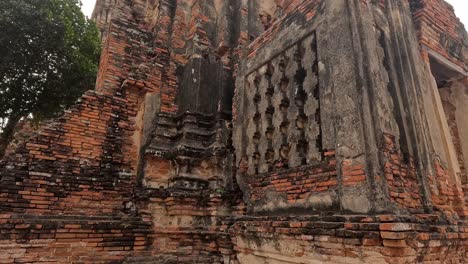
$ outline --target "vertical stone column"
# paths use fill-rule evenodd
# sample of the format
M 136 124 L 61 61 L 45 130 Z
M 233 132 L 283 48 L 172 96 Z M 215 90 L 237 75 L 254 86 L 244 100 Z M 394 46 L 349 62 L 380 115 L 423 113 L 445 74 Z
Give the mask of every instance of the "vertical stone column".
M 363 213 L 381 210 L 382 197 L 379 197 L 380 188 L 373 186 L 373 178 L 379 170 L 376 151 L 377 139 L 372 127 L 371 109 L 368 108 L 372 105 L 369 95 L 369 90 L 375 87 L 369 87 L 364 71 L 359 67 L 365 63 L 363 53 L 368 52 L 362 47 L 358 22 L 361 18 L 360 9 L 360 3 L 349 1 L 334 1 L 328 4 L 329 11 L 326 16 L 324 24 L 317 29 L 319 56 L 319 75 L 321 90 L 321 113 L 323 140 L 323 150 L 335 150 L 336 154 L 340 197 L 340 210 Z
M 351 48 L 357 37 L 350 32 L 351 22 L 348 1 L 308 1 L 301 4 L 281 23 L 276 23 L 249 46 L 245 59 L 241 65 L 237 85 L 235 128 L 234 139 L 242 187 L 253 211 L 266 214 L 273 214 L 296 208 L 311 213 L 317 210 L 334 210 L 367 213 L 375 209 L 373 190 L 368 180 L 369 153 L 377 155 L 375 139 L 366 134 L 371 121 L 363 115 L 366 105 L 362 91 L 363 81 L 355 65 L 361 63 Z
M 410 12 L 406 2 L 399 5 L 387 0 L 380 5 L 361 5 L 356 11 L 356 28 L 360 38 L 353 43 L 359 43 L 363 53 L 357 57 L 362 59 L 362 68 L 365 92 L 370 100 L 362 105 L 369 110 L 369 114 L 365 125 L 373 130 L 366 130 L 375 135 L 375 147 L 378 151 L 378 156 L 368 160 L 368 166 L 374 167 L 373 174 L 372 190 L 380 190 L 384 209 L 386 204 L 394 209 L 413 212 L 431 212 L 435 208 L 452 215 L 459 208 L 462 198 L 460 182 L 457 175 L 458 165 L 453 159 L 454 155 L 453 148 L 443 112 L 441 112 L 439 96 L 428 67 L 421 58 Z M 364 27 L 369 24 L 374 24 L 374 27 Z M 356 0 L 355 6 L 359 5 Z

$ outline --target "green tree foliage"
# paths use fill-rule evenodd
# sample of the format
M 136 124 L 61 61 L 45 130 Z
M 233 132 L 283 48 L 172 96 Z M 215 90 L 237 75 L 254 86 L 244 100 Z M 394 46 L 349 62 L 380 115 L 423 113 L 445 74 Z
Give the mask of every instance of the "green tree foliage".
M 80 10 L 80 0 L 0 0 L 0 159 L 3 155 L 6 147 L 11 140 L 16 126 L 21 119 L 31 117 L 35 120 L 42 120 L 59 115 L 63 110 L 71 105 L 84 91 L 94 86 L 98 65 L 100 50 L 100 42 L 95 24 L 87 19 Z

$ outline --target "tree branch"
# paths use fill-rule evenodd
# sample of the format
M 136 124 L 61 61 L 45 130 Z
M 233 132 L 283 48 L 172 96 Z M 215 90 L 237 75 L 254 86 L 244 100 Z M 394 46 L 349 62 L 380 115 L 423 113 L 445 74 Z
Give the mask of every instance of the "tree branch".
M 8 120 L 5 127 L 4 127 L 2 132 L 0 135 L 0 160 L 4 157 L 6 150 L 11 141 L 12 141 L 15 131 L 17 125 L 21 119 L 21 115 L 12 115 Z

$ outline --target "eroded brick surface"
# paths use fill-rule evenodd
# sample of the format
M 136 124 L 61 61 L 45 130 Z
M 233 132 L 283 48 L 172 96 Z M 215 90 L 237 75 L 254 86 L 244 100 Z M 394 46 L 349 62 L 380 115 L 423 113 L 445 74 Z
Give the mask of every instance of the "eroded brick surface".
M 444 0 L 413 0 L 415 1 L 410 1 L 415 23 L 418 33 L 418 37 L 421 44 L 434 51 L 445 58 L 462 67 L 466 70 L 466 61 L 467 57 L 466 48 L 468 37 L 463 25 L 454 13 L 453 7 Z
M 63 116 L 46 124 L 0 163 L 0 263 L 375 263 L 464 263 L 467 258 L 468 236 L 466 193 L 466 124 L 463 120 L 466 90 L 466 34 L 449 6 L 442 0 L 427 1 L 307 0 L 302 1 L 138 0 L 98 0 L 94 14 L 103 40 L 103 52 L 95 91 L 89 91 Z

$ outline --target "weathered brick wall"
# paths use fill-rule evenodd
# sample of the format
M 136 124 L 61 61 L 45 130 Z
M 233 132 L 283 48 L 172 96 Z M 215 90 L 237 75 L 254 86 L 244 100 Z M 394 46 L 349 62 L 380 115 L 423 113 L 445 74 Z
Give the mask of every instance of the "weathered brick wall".
M 249 198 L 250 202 L 256 202 L 260 200 L 268 199 L 267 193 L 271 191 L 285 195 L 285 203 L 291 205 L 304 203 L 311 195 L 318 194 L 332 190 L 337 190 L 338 184 L 336 166 L 336 161 L 334 161 L 332 156 L 329 162 L 313 166 L 306 166 L 299 168 L 280 171 L 272 173 L 268 173 L 257 175 L 254 177 L 247 176 L 245 180 L 248 184 L 249 188 L 251 191 Z M 332 203 L 331 200 L 329 206 L 331 207 Z M 269 201 L 263 201 L 267 203 Z M 325 208 L 319 208 L 323 210 Z
M 107 28 L 112 18 L 112 13 L 114 6 L 115 5 L 117 1 L 115 0 L 108 0 L 104 1 L 97 1 L 91 17 L 96 24 L 99 30 L 99 34 L 102 40 L 104 40 L 107 36 L 107 32 L 108 28 Z
M 258 19 L 262 26 L 263 26 L 263 30 L 268 30 L 276 22 L 293 12 L 302 1 L 296 0 L 276 0 L 272 1 L 258 0 L 256 3 L 256 13 L 258 13 Z
M 432 176 L 429 171 L 427 175 L 421 175 L 428 178 L 429 184 L 429 193 L 424 194 L 424 189 L 418 184 L 421 180 L 417 174 L 414 158 L 408 156 L 404 157 L 400 150 L 396 148 L 395 139 L 392 135 L 384 135 L 385 143 L 383 150 L 383 154 L 387 160 L 385 164 L 385 176 L 387 181 L 390 197 L 400 206 L 404 208 L 408 208 L 411 212 L 416 213 L 424 212 L 425 201 L 429 199 L 434 207 L 450 215 L 458 212 L 460 215 L 464 215 L 463 208 L 463 203 L 464 197 L 462 189 L 456 183 L 453 178 L 446 169 L 442 166 L 438 160 L 434 160 L 434 171 Z
M 93 91 L 89 91 L 84 95 L 79 103 L 71 109 L 64 116 L 41 129 L 38 134 L 22 146 L 12 155 L 3 161 L 1 173 L 2 178 L 1 203 L 1 208 L 18 212 L 45 214 L 53 212 L 62 213 L 89 214 L 110 213 L 121 210 L 123 201 L 129 198 L 126 192 L 134 178 L 133 173 L 136 167 L 135 155 L 136 149 L 131 139 L 134 132 L 133 119 L 136 114 L 138 101 L 130 95 L 108 96 Z
M 458 212 L 460 216 L 464 216 L 466 213 L 466 207 L 464 204 L 464 194 L 461 186 L 457 186 L 454 182 L 453 176 L 437 161 L 435 161 L 435 171 L 433 177 L 431 174 L 429 177 L 430 181 L 431 195 L 431 199 L 434 205 L 445 212 L 449 215 Z
M 161 188 L 141 193 L 139 197 L 139 209 L 152 214 L 154 240 L 152 245 L 153 255 L 143 258 L 149 261 L 166 263 L 226 263 L 223 255 L 233 251 L 233 246 L 227 233 L 219 229 L 222 225 L 220 221 L 229 216 L 240 216 L 245 214 L 246 207 L 242 201 L 241 194 L 234 192 L 227 192 L 219 190 L 207 190 L 194 192 L 178 189 Z
M 413 217 L 400 217 L 392 215 L 360 216 L 361 215 L 349 216 L 344 215 L 324 216 L 288 217 L 246 217 L 237 219 L 229 229 L 232 239 L 236 246 L 240 263 L 253 263 L 267 259 L 280 263 L 287 259 L 299 263 L 306 262 L 311 259 L 317 260 L 321 263 L 392 263 L 396 262 L 405 263 L 464 263 L 466 256 L 466 245 L 468 237 L 467 228 L 460 232 L 451 224 L 433 224 L 439 221 L 438 216 L 421 214 Z M 227 220 L 224 225 L 231 226 Z
M 411 8 L 419 40 L 422 45 L 426 46 L 448 60 L 462 67 L 466 71 L 468 67 L 466 63 L 466 51 L 468 44 L 468 35 L 463 25 L 455 15 L 453 7 L 444 0 L 410 0 Z
M 0 200 L 1 215 L 0 224 L 0 263 L 27 263 L 48 262 L 69 263 L 73 262 L 102 263 L 121 261 L 133 252 L 147 249 L 151 244 L 151 224 L 132 210 L 132 191 L 135 181 L 136 157 L 136 148 L 132 139 L 135 130 L 134 121 L 138 107 L 138 99 L 132 96 L 134 93 L 123 90 L 114 96 L 105 95 L 94 91 L 87 92 L 74 107 L 67 111 L 65 115 L 45 126 L 23 145 L 12 155 L 2 161 Z
M 387 181 L 390 197 L 401 206 L 407 208 L 416 213 L 423 211 L 422 197 L 414 161 L 411 157 L 403 157 L 401 150 L 396 147 L 394 137 L 390 135 L 384 135 L 385 143 L 383 147 L 383 154 L 387 160 L 385 164 L 385 177 Z
M 277 21 L 267 28 L 266 32 L 262 34 L 256 38 L 249 44 L 247 52 L 247 57 L 254 57 L 256 53 L 254 52 L 259 49 L 271 40 L 278 32 L 286 27 L 294 20 L 299 17 L 304 16 L 307 21 L 313 19 L 316 14 L 317 9 L 321 1 L 316 0 L 314 1 L 288 1 L 292 3 L 290 3 L 289 8 L 286 8 L 287 12 L 281 17 L 283 19 Z
M 131 7 L 124 4 L 124 1 L 118 1 L 113 10 L 113 18 L 109 23 L 107 27 L 109 31 L 103 44 L 103 48 L 97 82 L 96 85 L 97 90 L 107 94 L 112 94 L 121 87 L 124 81 L 128 79 L 139 80 L 141 84 L 147 86 L 147 90 L 151 91 L 158 79 L 154 80 L 155 77 L 146 71 L 145 62 L 150 60 L 149 46 L 152 39 L 151 33 L 147 29 L 141 28 L 143 25 L 133 17 L 125 14 L 131 13 Z
M 152 243 L 152 234 L 151 223 L 142 221 L 140 217 L 118 216 L 69 216 L 49 215 L 45 216 L 2 213 L 0 217 L 0 263 L 113 263 L 120 262 L 128 256 L 139 252 L 143 253 Z
M 0 263 L 34 263 L 39 261 L 65 263 L 268 263 L 320 261 L 324 263 L 410 263 L 431 261 L 461 263 L 467 258 L 468 227 L 462 218 L 466 210 L 461 189 L 443 163 L 435 162 L 428 136 L 423 132 L 425 121 L 418 113 L 431 110 L 429 106 L 421 106 L 414 96 L 422 91 L 423 66 L 414 56 L 417 51 L 413 32 L 407 22 L 412 19 L 391 1 L 312 0 L 304 1 L 140 1 L 98 1 L 95 18 L 104 33 L 104 46 L 96 91 L 90 91 L 65 115 L 46 126 L 0 165 Z M 408 92 L 411 103 L 405 110 L 411 120 L 399 121 L 393 105 L 402 104 L 388 89 Z M 407 144 L 416 144 L 413 158 L 403 152 L 405 132 L 412 137 Z M 238 85 L 232 108 L 234 137 L 231 133 L 231 104 L 234 82 Z M 161 101 L 149 114 L 148 99 Z M 399 65 L 399 79 L 393 79 L 393 65 Z M 404 30 L 393 24 L 395 20 L 403 21 Z
M 358 186 L 363 184 L 366 182 L 367 178 L 364 165 L 356 161 L 350 160 L 344 160 L 342 161 L 341 172 L 343 185 L 346 187 L 353 186 Z

